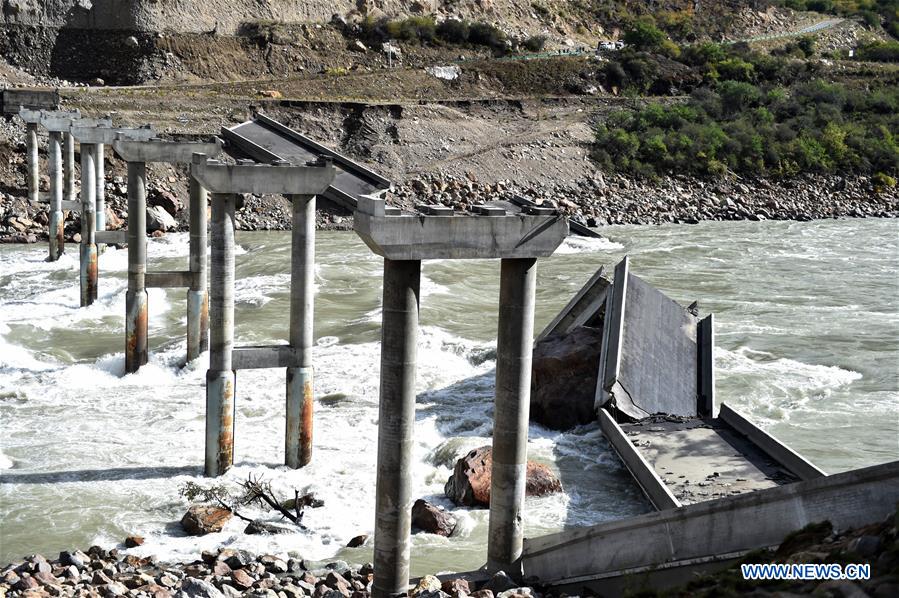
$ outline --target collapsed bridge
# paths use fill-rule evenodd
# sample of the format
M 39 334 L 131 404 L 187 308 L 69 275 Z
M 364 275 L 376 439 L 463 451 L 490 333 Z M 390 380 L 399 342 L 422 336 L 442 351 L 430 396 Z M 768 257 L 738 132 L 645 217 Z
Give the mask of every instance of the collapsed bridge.
M 521 198 L 508 206 L 497 202 L 477 206 L 466 216 L 440 205 L 423 205 L 408 213 L 386 205 L 383 196 L 391 181 L 265 116 L 221 131 L 219 137 L 203 143 L 176 143 L 158 139 L 151 128 L 117 128 L 107 119 L 83 119 L 80 114 L 24 109 L 19 113 L 29 124 L 29 167 L 36 170 L 36 131 L 39 124 L 51 131 L 51 209 L 82 209 L 82 305 L 96 299 L 98 244 L 128 242 L 129 266 L 125 353 L 129 373 L 146 363 L 146 287 L 152 286 L 188 288 L 188 360 L 209 348 L 210 362 L 206 387 L 206 473 L 221 476 L 234 462 L 236 378 L 240 369 L 285 368 L 285 464 L 300 468 L 312 459 L 314 222 L 317 197 L 354 212 L 355 230 L 373 252 L 385 258 L 378 466 L 375 596 L 390 596 L 407 591 L 409 578 L 409 466 L 414 419 L 415 343 L 418 316 L 420 266 L 423 259 L 501 259 L 501 270 L 493 463 L 487 568 L 560 588 L 619 589 L 627 576 L 644 575 L 662 583 L 779 542 L 784 534 L 817 520 L 830 519 L 837 528 L 866 524 L 891 512 L 899 495 L 899 462 L 829 476 L 714 395 L 714 319 L 679 305 L 631 272 L 627 259 L 616 267 L 613 281 L 597 272 L 537 340 L 584 325 L 601 326 L 603 337 L 592 411 L 607 439 L 657 512 L 635 518 L 536 538 L 524 538 L 521 521 L 526 453 L 536 259 L 550 256 L 570 229 L 564 217 Z M 286 342 L 240 348 L 234 344 L 235 204 L 239 193 L 284 194 L 293 204 L 290 304 Z M 141 208 L 145 205 L 147 161 L 191 163 L 191 257 L 187 271 L 148 272 Z M 106 144 L 129 163 L 129 212 L 135 214 L 127 233 L 106 231 L 102 217 L 102 155 Z M 71 175 L 75 140 L 82 144 L 82 201 L 74 203 Z M 64 246 L 51 234 L 50 259 L 57 259 Z M 212 218 L 206 222 L 207 197 L 211 195 Z M 207 264 L 206 227 L 212 240 Z

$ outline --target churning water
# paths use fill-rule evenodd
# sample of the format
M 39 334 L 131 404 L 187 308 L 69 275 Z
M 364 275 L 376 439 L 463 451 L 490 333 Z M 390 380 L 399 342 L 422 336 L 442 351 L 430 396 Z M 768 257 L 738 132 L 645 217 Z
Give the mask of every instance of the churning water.
M 78 308 L 77 250 L 73 245 L 58 263 L 46 263 L 44 246 L 0 246 L 0 564 L 31 553 L 118 543 L 128 534 L 146 535 L 146 544 L 132 552 L 186 560 L 219 545 L 361 563 L 371 559 L 371 547 L 343 548 L 349 538 L 373 531 L 378 382 L 381 263 L 352 233 L 320 233 L 317 247 L 315 452 L 312 466 L 294 472 L 281 466 L 284 434 L 284 370 L 240 371 L 237 388 L 236 466 L 224 479 L 233 486 L 251 474 L 264 476 L 286 499 L 296 490 L 316 492 L 326 506 L 306 512 L 307 531 L 281 536 L 244 536 L 242 521 L 232 520 L 222 532 L 197 539 L 183 536 L 176 522 L 187 508 L 177 491 L 187 480 L 202 481 L 205 357 L 184 366 L 184 291 L 155 289 L 150 292 L 151 362 L 136 375 L 123 376 L 123 328 L 126 252 L 110 249 L 100 257 L 100 299 L 88 309 Z M 555 256 L 539 264 L 536 330 L 540 330 L 601 264 L 610 268 L 627 252 L 635 272 L 685 304 L 698 298 L 702 312 L 716 312 L 718 395 L 831 473 L 899 458 L 899 230 L 892 220 L 848 220 L 805 223 L 707 223 L 691 226 L 605 228 L 609 240 L 569 239 Z M 471 448 L 489 443 L 498 291 L 498 261 L 432 261 L 423 267 L 414 494 L 453 508 L 441 495 L 455 459 Z M 529 456 L 560 471 L 566 494 L 526 500 L 526 536 L 638 514 L 649 509 L 597 429 L 592 424 L 563 434 L 531 426 Z M 285 233 L 238 234 L 236 335 L 239 344 L 263 343 L 286 338 L 289 276 L 289 235 Z M 470 569 L 485 562 L 486 511 L 454 508 L 460 523 L 452 539 L 420 534 L 413 539 L 413 573 Z M 153 269 L 186 268 L 187 236 L 169 235 L 148 245 Z

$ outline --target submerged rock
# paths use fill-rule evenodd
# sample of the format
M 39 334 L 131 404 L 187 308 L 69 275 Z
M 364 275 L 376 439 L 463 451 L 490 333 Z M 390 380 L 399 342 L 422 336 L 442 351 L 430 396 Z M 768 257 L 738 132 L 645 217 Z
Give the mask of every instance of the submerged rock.
M 564 335 L 546 337 L 535 345 L 533 353 L 530 413 L 531 420 L 552 429 L 564 430 L 593 421 L 596 417 L 594 407 L 595 391 L 603 333 L 601 328 L 581 326 Z
M 424 532 L 449 537 L 455 529 L 457 521 L 455 517 L 450 513 L 422 499 L 417 499 L 413 506 L 411 514 L 412 520 L 412 527 Z
M 448 480 L 444 489 L 446 496 L 461 506 L 489 506 L 492 462 L 492 447 L 486 446 L 473 450 L 456 462 L 453 475 Z M 542 496 L 562 491 L 562 483 L 547 466 L 528 460 L 527 465 L 526 496 Z
M 228 509 L 222 507 L 206 505 L 192 505 L 182 518 L 181 523 L 182 528 L 190 535 L 198 536 L 221 531 L 223 527 L 232 516 L 232 512 Z

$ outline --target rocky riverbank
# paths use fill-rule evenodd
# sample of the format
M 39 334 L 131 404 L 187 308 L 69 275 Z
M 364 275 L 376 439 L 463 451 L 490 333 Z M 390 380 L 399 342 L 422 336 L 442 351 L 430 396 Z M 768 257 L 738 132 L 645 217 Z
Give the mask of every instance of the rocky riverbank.
M 120 547 L 109 549 L 94 546 L 86 551 L 63 551 L 53 561 L 37 554 L 0 568 L 0 598 L 76 597 L 81 598 L 237 598 L 242 595 L 257 598 L 363 598 L 371 594 L 373 565 L 352 566 L 340 560 L 315 568 L 301 559 L 275 555 L 256 555 L 228 548 L 203 552 L 200 559 L 187 563 L 164 563 L 153 557 L 134 554 L 144 539 L 130 536 Z M 899 594 L 899 511 L 884 521 L 853 530 L 835 532 L 829 522 L 815 523 L 787 536 L 777 549 L 756 551 L 723 570 L 695 578 L 686 585 L 657 592 L 648 588 L 641 589 L 640 596 L 760 596 L 820 595 L 825 596 L 891 598 Z M 522 586 L 501 572 L 493 576 L 425 575 L 409 592 L 410 598 L 538 598 L 556 595 L 552 590 L 535 586 Z M 823 580 L 747 581 L 741 576 L 739 563 L 871 564 L 871 577 L 866 580 Z
M 422 203 L 447 205 L 462 213 L 479 204 L 525 197 L 543 206 L 554 208 L 585 225 L 695 223 L 712 220 L 791 220 L 804 221 L 835 218 L 899 217 L 899 192 L 895 189 L 876 189 L 867 177 L 808 176 L 782 181 L 759 179 L 752 181 L 723 180 L 708 181 L 682 177 L 670 177 L 651 183 L 616 175 L 596 177 L 579 186 L 562 184 L 522 188 L 509 181 L 485 183 L 469 178 L 450 175 L 428 175 L 414 178 L 398 186 L 388 197 L 389 203 L 409 210 Z M 148 192 L 148 235 L 187 230 L 187 181 L 182 172 L 151 183 Z M 47 207 L 31 205 L 19 194 L 0 191 L 0 243 L 33 243 L 47 239 Z M 235 220 L 240 231 L 289 230 L 291 225 L 291 206 L 285 198 L 247 195 L 240 198 Z M 121 176 L 115 176 L 106 184 L 107 226 L 112 230 L 127 226 L 127 203 L 125 182 Z M 352 215 L 339 207 L 321 200 L 316 225 L 321 230 L 352 230 Z M 80 241 L 80 220 L 77 213 L 65 212 L 65 240 L 72 242 Z

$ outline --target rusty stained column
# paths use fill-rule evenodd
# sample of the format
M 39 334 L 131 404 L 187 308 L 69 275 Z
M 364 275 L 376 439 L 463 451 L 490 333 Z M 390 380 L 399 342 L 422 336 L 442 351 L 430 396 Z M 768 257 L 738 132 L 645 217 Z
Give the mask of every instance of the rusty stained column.
M 64 144 L 63 167 L 64 201 L 75 201 L 76 197 L 75 190 L 75 155 L 74 146 L 75 144 L 73 135 L 66 131 L 63 135 Z
M 39 167 L 38 150 L 37 123 L 28 122 L 26 125 L 26 143 L 27 165 L 27 195 L 29 200 L 35 202 L 39 201 Z
M 102 142 L 95 144 L 95 161 L 96 175 L 95 179 L 96 189 L 95 199 L 96 203 L 96 230 L 101 231 L 106 230 L 105 182 L 105 146 Z
M 536 278 L 536 258 L 521 259 L 503 259 L 501 265 L 493 437 L 487 568 L 491 572 L 502 570 L 514 578 L 522 575 L 520 560 L 523 546 L 522 514 L 525 494 L 534 313 Z
M 57 261 L 64 251 L 64 236 L 63 232 L 64 220 L 62 211 L 63 187 L 62 142 L 60 133 L 52 130 L 49 134 L 49 149 L 48 154 L 50 185 L 49 221 L 48 228 L 49 250 L 49 261 Z
M 421 262 L 416 260 L 397 261 L 384 259 L 382 330 L 376 495 L 376 518 L 374 540 L 374 577 L 372 596 L 376 598 L 394 597 L 407 592 L 409 580 L 411 521 L 413 437 L 415 414 L 415 387 Z
M 233 454 L 236 376 L 232 368 L 232 354 L 234 343 L 234 217 L 236 198 L 235 194 L 213 194 L 212 199 L 210 274 L 210 365 L 206 378 L 206 414 L 205 475 L 212 477 L 224 474 L 233 464 Z
M 209 348 L 208 286 L 207 281 L 207 192 L 192 175 L 189 182 L 189 238 L 190 242 L 189 259 L 189 269 L 193 275 L 190 287 L 187 292 L 187 362 L 193 361 Z
M 126 293 L 126 334 L 125 365 L 126 373 L 133 373 L 148 362 L 148 298 L 145 282 L 147 251 L 146 230 L 146 165 L 142 162 L 127 162 L 128 218 L 128 289 Z
M 81 200 L 82 206 L 81 221 L 80 270 L 81 306 L 91 305 L 96 299 L 98 295 L 98 256 L 95 236 L 96 228 L 95 212 L 96 208 L 95 201 L 96 184 L 95 179 L 95 160 L 93 144 L 81 144 L 81 165 L 82 173 Z
M 313 415 L 314 391 L 312 357 L 314 302 L 315 229 L 316 201 L 314 196 L 295 195 L 291 197 L 292 207 L 291 289 L 289 343 L 299 356 L 299 367 L 287 367 L 286 405 L 287 411 L 285 453 L 285 464 L 292 468 L 299 468 L 309 463 L 312 455 Z

